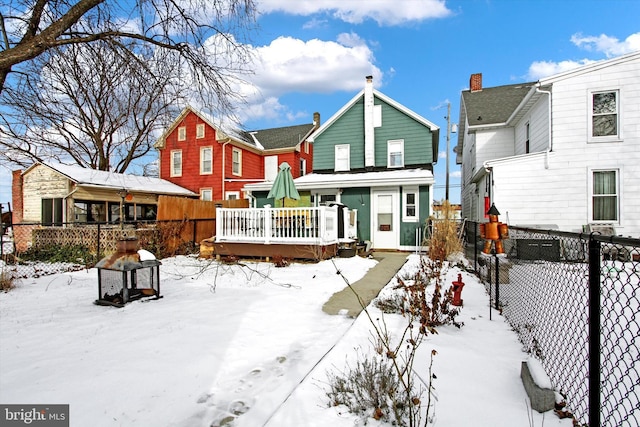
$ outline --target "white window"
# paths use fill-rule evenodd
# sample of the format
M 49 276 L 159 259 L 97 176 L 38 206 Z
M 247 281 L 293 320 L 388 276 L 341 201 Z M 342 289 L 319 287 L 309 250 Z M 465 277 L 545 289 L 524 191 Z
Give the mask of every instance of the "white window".
M 233 148 L 232 153 L 232 171 L 233 175 L 240 176 L 242 175 L 242 152 L 241 150 L 237 148 Z
M 212 190 L 211 188 L 207 188 L 205 189 L 201 189 L 200 192 L 200 199 L 204 201 L 212 201 Z
M 186 127 L 183 126 L 178 128 L 178 141 L 185 141 L 186 139 Z
M 415 222 L 419 220 L 418 203 L 419 196 L 418 195 L 418 188 L 414 187 L 410 187 L 406 188 L 403 188 L 403 222 Z
M 619 222 L 619 187 L 618 170 L 592 170 L 591 197 L 592 201 L 591 206 L 591 220 L 594 222 Z
M 306 175 L 306 159 L 301 158 L 300 161 L 300 176 L 302 176 Z
M 619 124 L 619 95 L 618 91 L 601 91 L 590 93 L 590 130 L 591 140 L 596 141 L 601 141 L 618 140 L 620 137 Z
M 266 181 L 274 181 L 277 175 L 278 169 L 278 156 L 276 155 L 274 156 L 268 156 L 264 157 L 264 163 L 265 177 L 264 177 Z
M 228 191 L 230 192 L 226 192 L 226 200 L 238 200 L 240 197 L 240 195 L 238 191 Z
M 201 123 L 196 125 L 196 137 L 197 139 L 204 138 L 205 136 L 205 127 L 204 123 Z
M 341 144 L 335 146 L 335 162 L 334 171 L 350 171 L 350 144 Z
M 387 142 L 388 150 L 388 163 L 387 167 L 391 168 L 404 167 L 404 140 L 391 140 Z
M 381 127 L 382 125 L 382 106 L 380 105 L 374 105 L 373 112 L 373 124 L 374 128 Z
M 200 152 L 200 174 L 203 175 L 212 174 L 213 170 L 213 151 L 212 147 L 201 147 Z
M 172 150 L 171 153 L 171 161 L 170 176 L 175 177 L 182 176 L 182 150 Z

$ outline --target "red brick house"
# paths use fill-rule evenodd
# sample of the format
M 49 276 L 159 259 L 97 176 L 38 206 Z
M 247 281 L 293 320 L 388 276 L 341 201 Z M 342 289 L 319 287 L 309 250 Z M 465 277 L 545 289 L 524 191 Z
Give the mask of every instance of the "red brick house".
M 313 165 L 313 147 L 306 139 L 319 125 L 319 113 L 314 113 L 314 123 L 287 127 L 250 131 L 225 132 L 213 123 L 212 118 L 188 106 L 167 129 L 154 146 L 159 152 L 159 177 L 199 194 L 202 200 L 216 200 L 246 198 L 241 189 L 247 184 L 273 180 L 281 163 L 286 161 L 290 164 L 294 178 L 310 173 Z

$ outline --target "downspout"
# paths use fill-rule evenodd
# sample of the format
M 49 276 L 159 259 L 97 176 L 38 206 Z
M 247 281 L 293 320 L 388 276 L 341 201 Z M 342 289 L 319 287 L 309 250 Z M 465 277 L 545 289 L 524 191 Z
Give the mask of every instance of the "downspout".
M 552 110 L 551 112 L 552 106 L 552 92 L 540 89 L 540 84 L 539 81 L 536 85 L 536 92 L 546 94 L 548 95 L 548 134 L 549 140 L 547 149 L 545 153 L 545 169 L 549 169 L 549 154 L 552 150 Z
M 221 193 L 222 200 L 225 200 L 225 174 L 226 154 L 225 149 L 226 145 L 230 143 L 232 139 L 228 138 L 227 139 L 223 144 L 222 142 L 222 168 L 221 183 L 222 195 Z

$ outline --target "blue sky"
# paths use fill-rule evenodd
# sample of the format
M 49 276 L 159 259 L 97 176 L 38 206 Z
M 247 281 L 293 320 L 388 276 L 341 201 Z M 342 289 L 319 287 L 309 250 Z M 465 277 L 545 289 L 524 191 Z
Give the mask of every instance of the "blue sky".
M 451 102 L 451 123 L 458 121 L 460 92 L 468 87 L 470 74 L 482 73 L 484 87 L 531 81 L 590 62 L 609 58 L 640 49 L 640 1 L 634 0 L 375 0 L 257 0 L 261 13 L 258 21 L 259 31 L 253 34 L 252 43 L 256 56 L 254 74 L 243 77 L 254 85 L 237 89 L 248 95 L 248 104 L 240 108 L 239 115 L 247 130 L 311 123 L 314 111 L 320 112 L 322 121 L 326 121 L 364 87 L 365 75 L 373 75 L 376 89 L 441 127 L 441 155 L 435 169 L 436 186 L 434 200 L 443 200 L 445 189 L 446 103 Z M 454 154 L 450 153 L 450 200 L 460 202 L 459 171 Z M 0 202 L 10 201 L 10 169 L 4 166 L 0 170 Z M 452 134 L 451 150 L 458 135 Z

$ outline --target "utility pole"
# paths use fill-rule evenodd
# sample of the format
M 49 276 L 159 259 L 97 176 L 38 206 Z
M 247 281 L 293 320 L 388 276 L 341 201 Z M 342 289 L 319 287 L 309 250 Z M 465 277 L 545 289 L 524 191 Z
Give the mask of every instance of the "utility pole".
M 450 102 L 447 102 L 447 123 L 446 146 L 446 181 L 445 200 L 449 202 L 449 162 L 450 140 L 450 109 L 451 105 Z
M 450 124 L 450 116 L 451 106 L 450 102 L 447 102 L 447 117 L 446 115 L 447 123 L 446 146 L 446 181 L 445 200 L 449 201 L 449 174 L 450 176 L 449 169 L 450 143 L 450 139 L 451 133 L 457 133 L 457 124 Z

